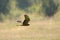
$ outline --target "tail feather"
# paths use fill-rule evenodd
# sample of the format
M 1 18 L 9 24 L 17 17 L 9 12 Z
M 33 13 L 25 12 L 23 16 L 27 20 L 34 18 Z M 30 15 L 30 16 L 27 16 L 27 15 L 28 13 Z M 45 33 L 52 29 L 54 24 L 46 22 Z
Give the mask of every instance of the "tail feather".
M 20 21 L 16 21 L 20 23 L 22 22 Z

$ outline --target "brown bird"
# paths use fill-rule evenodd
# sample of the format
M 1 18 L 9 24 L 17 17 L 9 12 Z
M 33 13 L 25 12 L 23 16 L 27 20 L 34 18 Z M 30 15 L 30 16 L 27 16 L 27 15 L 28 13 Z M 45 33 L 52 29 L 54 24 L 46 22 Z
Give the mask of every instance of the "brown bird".
M 23 22 L 23 26 L 29 26 L 31 24 L 28 24 L 30 20 L 29 16 L 28 15 L 24 15 L 25 18 Z

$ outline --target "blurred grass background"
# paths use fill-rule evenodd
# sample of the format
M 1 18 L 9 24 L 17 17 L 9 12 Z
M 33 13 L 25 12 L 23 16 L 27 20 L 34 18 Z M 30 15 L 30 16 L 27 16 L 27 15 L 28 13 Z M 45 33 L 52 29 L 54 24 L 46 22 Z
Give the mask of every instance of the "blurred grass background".
M 60 40 L 60 0 L 0 0 L 0 40 Z M 15 22 L 18 20 L 23 21 L 24 19 L 24 14 L 30 15 L 29 16 L 31 20 L 30 22 L 30 26 L 19 26 L 22 24 L 20 23 Z
M 59 13 L 60 9 L 60 0 L 0 0 L 0 21 L 6 21 L 4 20 L 9 19 L 10 20 L 19 18 L 22 14 L 29 14 L 31 18 L 33 16 L 31 15 L 38 16 L 37 18 L 40 17 L 39 19 L 43 19 L 49 17 L 51 17 L 52 19 L 53 16 L 57 18 L 58 16 L 59 18 L 60 11 Z M 34 19 L 34 18 L 33 17 L 33 19 Z M 35 17 L 35 19 L 36 19 L 36 18 Z

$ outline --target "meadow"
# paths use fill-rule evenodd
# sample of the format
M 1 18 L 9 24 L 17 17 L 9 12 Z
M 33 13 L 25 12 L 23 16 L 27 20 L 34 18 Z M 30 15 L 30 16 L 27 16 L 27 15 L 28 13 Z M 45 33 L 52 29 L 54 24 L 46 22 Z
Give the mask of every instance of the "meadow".
M 7 21 L 2 23 L 0 23 L 0 40 L 60 40 L 60 20 L 57 20 L 53 18 L 49 18 L 51 19 L 46 19 L 40 20 L 36 19 L 36 20 L 31 19 L 30 24 L 30 26 L 21 26 L 21 23 L 17 23 L 15 20 L 11 21 Z
M 60 40 L 60 0 L 0 0 L 0 40 Z M 21 26 L 24 19 L 24 15 L 27 14 L 30 18 L 31 19 L 29 23 L 31 25 L 29 26 Z M 20 23 L 16 22 L 19 21 L 18 20 L 22 22 Z

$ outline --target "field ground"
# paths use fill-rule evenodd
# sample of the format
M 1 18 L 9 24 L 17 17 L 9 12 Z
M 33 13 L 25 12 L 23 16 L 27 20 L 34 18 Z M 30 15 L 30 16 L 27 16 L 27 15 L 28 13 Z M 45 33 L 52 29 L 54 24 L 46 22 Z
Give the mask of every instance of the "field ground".
M 32 21 L 30 22 L 30 26 L 19 26 L 20 23 L 17 23 L 13 21 L 14 22 L 10 22 L 0 23 L 0 40 L 60 40 L 60 21 L 46 20 L 42 20 L 40 21 Z

